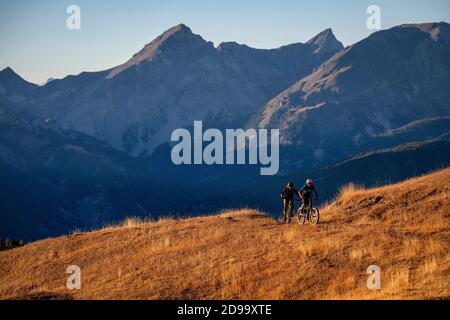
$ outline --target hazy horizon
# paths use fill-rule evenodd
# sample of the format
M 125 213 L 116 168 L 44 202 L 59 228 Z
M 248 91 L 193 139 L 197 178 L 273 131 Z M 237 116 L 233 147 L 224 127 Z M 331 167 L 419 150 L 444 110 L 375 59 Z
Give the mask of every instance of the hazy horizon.
M 292 43 L 305 42 L 327 28 L 331 28 L 338 40 L 347 46 L 362 40 L 376 30 L 369 30 L 366 25 L 367 16 L 366 10 L 369 5 L 376 4 L 381 8 L 381 29 L 388 29 L 399 24 L 450 21 L 450 3 L 444 0 L 428 1 L 421 0 L 409 1 L 383 1 L 350 0 L 345 3 L 338 3 L 329 0 L 320 2 L 286 0 L 282 2 L 253 0 L 239 3 L 233 0 L 226 3 L 215 3 L 196 0 L 188 2 L 179 0 L 169 1 L 94 1 L 81 0 L 77 1 L 0 0 L 0 71 L 9 66 L 27 81 L 39 84 L 51 78 L 60 78 L 85 71 L 96 71 L 105 70 L 124 63 L 144 46 L 170 27 L 183 23 L 206 40 L 213 42 L 216 46 L 222 42 L 232 41 L 263 49 L 275 48 Z M 81 30 L 70 30 L 66 28 L 67 7 L 74 4 L 81 8 Z

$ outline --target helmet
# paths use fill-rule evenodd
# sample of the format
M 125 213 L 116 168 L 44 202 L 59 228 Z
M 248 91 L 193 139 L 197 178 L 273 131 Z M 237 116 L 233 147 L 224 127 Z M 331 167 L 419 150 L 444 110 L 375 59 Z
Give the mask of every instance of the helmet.
M 294 187 L 294 184 L 291 182 L 289 182 L 288 185 L 288 187 Z
M 306 180 L 306 184 L 310 185 L 308 184 L 313 184 L 313 181 L 311 179 L 308 179 Z

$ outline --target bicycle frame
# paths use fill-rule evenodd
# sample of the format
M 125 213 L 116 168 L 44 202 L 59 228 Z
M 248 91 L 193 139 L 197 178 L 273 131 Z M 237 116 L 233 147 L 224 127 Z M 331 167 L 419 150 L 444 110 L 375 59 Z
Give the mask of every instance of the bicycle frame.
M 318 209 L 314 207 L 314 201 L 318 200 L 316 199 L 311 198 L 311 200 L 307 206 L 302 208 L 301 213 L 302 216 L 304 217 L 305 221 L 312 223 L 311 219 L 311 215 L 314 209 L 315 210 L 316 210 L 318 214 Z M 304 203 L 303 204 L 304 206 Z

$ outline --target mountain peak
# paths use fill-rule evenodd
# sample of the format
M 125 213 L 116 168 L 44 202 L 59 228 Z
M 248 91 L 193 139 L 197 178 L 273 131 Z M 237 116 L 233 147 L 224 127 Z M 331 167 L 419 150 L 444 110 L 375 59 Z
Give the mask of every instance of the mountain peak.
M 0 81 L 3 82 L 12 82 L 10 81 L 19 82 L 29 83 L 25 80 L 11 68 L 10 67 L 6 67 L 6 68 L 0 71 Z
M 316 35 L 308 41 L 305 43 L 310 44 L 318 44 L 323 42 L 329 39 L 336 39 L 331 28 L 328 28 Z
M 184 24 L 181 23 L 177 25 L 170 28 L 165 31 L 159 36 L 147 45 L 148 46 L 155 42 L 162 42 L 167 40 L 175 35 L 181 35 L 181 34 L 190 36 L 194 36 L 194 35 L 189 27 Z
M 192 33 L 191 29 L 189 27 L 182 23 L 179 24 L 175 26 L 170 28 L 163 33 L 172 33 L 172 34 L 177 32 L 181 32 Z
M 4 69 L 0 71 L 0 75 L 4 76 L 2 77 L 9 76 L 7 77 L 14 76 L 21 77 L 16 73 L 15 73 L 13 69 L 9 67 L 8 67 L 4 68 Z
M 340 50 L 345 47 L 343 45 L 340 41 L 338 41 L 333 32 L 331 28 L 328 28 L 318 34 L 308 41 L 305 43 L 307 44 L 316 46 L 317 48 L 314 53 L 320 53 L 325 51 L 336 50 Z
M 205 42 L 200 36 L 193 33 L 190 28 L 182 23 L 170 28 L 164 32 L 152 41 L 146 45 L 145 45 L 143 49 L 134 55 L 129 61 L 124 64 L 112 69 L 107 78 L 111 78 L 132 66 L 137 65 L 144 61 L 149 61 L 153 60 L 156 56 L 169 42 L 174 43 L 179 47 L 180 44 L 184 44 L 198 41 Z
M 16 96 L 12 99 L 20 100 L 24 98 L 29 94 L 30 94 L 33 89 L 36 85 L 29 82 L 24 79 L 11 68 L 8 67 L 0 71 L 0 96 L 5 96 L 9 98 Z

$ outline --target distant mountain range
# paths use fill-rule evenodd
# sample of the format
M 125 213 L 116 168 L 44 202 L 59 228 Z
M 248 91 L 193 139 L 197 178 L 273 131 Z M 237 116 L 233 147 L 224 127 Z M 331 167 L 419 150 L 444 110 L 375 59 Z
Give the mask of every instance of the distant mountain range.
M 324 61 L 344 47 L 328 29 L 304 44 L 294 44 L 272 50 L 258 50 L 234 43 L 224 43 L 215 48 L 213 44 L 192 33 L 184 24 L 168 30 L 147 45 L 124 64 L 106 71 L 82 74 L 52 81 L 46 85 L 22 93 L 21 98 L 26 100 L 35 114 L 41 117 L 53 119 L 66 129 L 76 130 L 93 136 L 129 153 L 138 154 L 144 152 L 151 154 L 158 145 L 168 141 L 172 130 L 192 125 L 194 120 L 202 120 L 214 127 L 242 127 L 248 119 L 256 113 L 267 100 L 309 73 Z M 8 98 L 21 80 L 8 68 L 0 78 L 6 78 L 4 86 Z
M 345 49 L 329 28 L 308 41 L 268 50 L 256 49 L 232 42 L 215 46 L 182 24 L 167 30 L 122 65 L 100 72 L 88 72 L 53 80 L 41 86 L 26 82 L 9 67 L 0 72 L 0 193 L 2 197 L 0 237 L 37 238 L 64 233 L 76 228 L 89 229 L 133 215 L 158 215 L 170 213 L 211 212 L 221 207 L 253 205 L 277 214 L 278 190 L 289 180 L 302 181 L 307 175 L 318 182 L 326 198 L 331 197 L 339 186 L 350 181 L 370 185 L 396 181 L 450 164 L 449 138 L 450 134 L 450 25 L 445 22 L 399 26 L 376 33 Z M 176 128 L 191 128 L 194 120 L 203 120 L 205 126 L 219 128 L 279 128 L 281 132 L 281 170 L 278 177 L 260 177 L 254 167 L 175 167 L 170 161 L 170 134 Z

